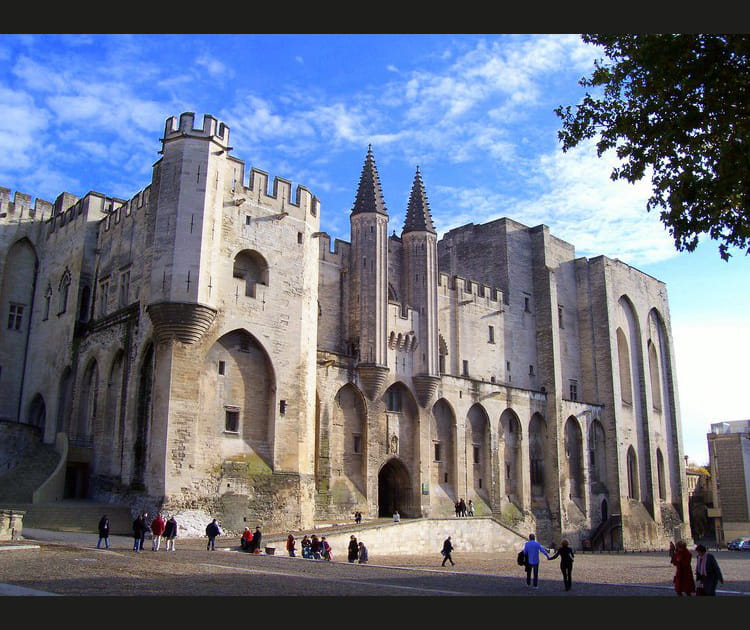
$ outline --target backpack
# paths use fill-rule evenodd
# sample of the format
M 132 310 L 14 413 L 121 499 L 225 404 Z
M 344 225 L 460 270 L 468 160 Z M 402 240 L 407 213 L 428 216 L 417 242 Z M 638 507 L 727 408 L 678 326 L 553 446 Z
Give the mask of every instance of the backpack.
M 517 560 L 517 564 L 520 566 L 524 566 L 526 563 L 526 555 L 523 549 L 518 553 Z

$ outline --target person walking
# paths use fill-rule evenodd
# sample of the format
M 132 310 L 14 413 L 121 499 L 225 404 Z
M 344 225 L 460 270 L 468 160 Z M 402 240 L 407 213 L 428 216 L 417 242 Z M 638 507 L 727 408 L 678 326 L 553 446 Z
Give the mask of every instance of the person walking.
M 101 518 L 98 524 L 98 532 L 99 536 L 97 544 L 97 549 L 99 549 L 102 542 L 104 540 L 106 550 L 110 548 L 109 538 L 110 526 L 110 521 L 105 513 Z
M 358 560 L 359 564 L 363 564 L 367 563 L 369 559 L 368 555 L 368 551 L 366 547 L 361 540 L 358 544 Z
M 286 547 L 289 557 L 296 557 L 295 550 L 295 540 L 294 536 L 290 533 L 287 538 Z
M 395 510 L 393 516 L 393 522 L 396 523 L 400 523 L 400 515 L 398 511 L 399 510 Z
M 455 564 L 452 558 L 452 552 L 454 548 L 451 541 L 451 536 L 448 536 L 445 540 L 441 552 L 443 556 L 443 560 L 441 566 L 445 566 L 446 561 L 450 561 L 451 565 L 454 566 Z
M 691 566 L 692 558 L 691 552 L 687 549 L 687 545 L 682 539 L 676 542 L 676 550 L 672 557 L 671 562 L 676 567 L 675 574 L 673 579 L 675 592 L 679 596 L 690 596 L 695 594 L 695 583 Z
M 357 561 L 358 557 L 359 549 L 358 542 L 355 536 L 351 534 L 348 548 L 348 552 L 347 556 L 348 562 L 353 563 Z
M 470 499 L 468 503 L 468 515 L 469 517 L 473 517 L 474 515 L 474 505 L 472 500 Z
M 206 528 L 206 534 L 208 538 L 207 546 L 207 550 L 215 551 L 215 541 L 216 537 L 220 535 L 221 532 L 218 524 L 215 518 L 210 522 Z
M 178 527 L 177 522 L 173 514 L 166 522 L 164 532 L 164 538 L 166 542 L 165 547 L 165 551 L 175 551 L 174 541 L 177 536 L 178 531 Z
M 146 533 L 148 529 L 147 519 L 148 515 L 147 513 L 142 513 L 134 520 L 133 525 L 134 546 L 133 550 L 137 552 L 142 551 Z
M 151 523 L 152 541 L 152 551 L 158 551 L 165 528 L 165 522 L 160 512 L 153 520 Z
M 332 561 L 333 557 L 332 552 L 332 548 L 325 536 L 322 536 L 320 542 L 321 552 L 321 556 L 327 561 Z
M 561 547 L 548 559 L 553 560 L 560 557 L 560 567 L 563 578 L 565 590 L 568 591 L 572 589 L 572 573 L 574 553 L 573 549 L 569 546 L 569 542 L 566 538 L 561 541 Z
M 526 560 L 525 566 L 527 586 L 533 586 L 534 589 L 538 588 L 539 555 L 542 554 L 549 559 L 549 555 L 546 549 L 536 541 L 535 534 L 529 534 L 529 539 L 525 544 L 523 549 L 525 554 Z
M 696 563 L 696 594 L 700 596 L 715 596 L 718 583 L 724 584 L 722 572 L 714 555 L 707 552 L 707 548 L 699 543 L 696 547 L 697 558 Z

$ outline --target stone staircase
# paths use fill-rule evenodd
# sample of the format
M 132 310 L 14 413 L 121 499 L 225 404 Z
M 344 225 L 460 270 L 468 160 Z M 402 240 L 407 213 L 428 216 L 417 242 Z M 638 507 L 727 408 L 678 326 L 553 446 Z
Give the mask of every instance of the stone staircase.
M 0 504 L 11 503 L 32 503 L 34 491 L 45 482 L 55 469 L 61 457 L 53 447 L 40 443 L 21 463 L 0 477 Z
M 103 514 L 107 514 L 112 524 L 111 534 L 124 535 L 131 535 L 133 518 L 127 506 L 104 504 L 89 500 L 67 500 L 34 503 L 34 494 L 55 470 L 60 460 L 60 455 L 53 446 L 39 443 L 24 459 L 21 463 L 0 477 L 0 508 L 23 513 L 22 528 L 96 533 L 99 520 Z

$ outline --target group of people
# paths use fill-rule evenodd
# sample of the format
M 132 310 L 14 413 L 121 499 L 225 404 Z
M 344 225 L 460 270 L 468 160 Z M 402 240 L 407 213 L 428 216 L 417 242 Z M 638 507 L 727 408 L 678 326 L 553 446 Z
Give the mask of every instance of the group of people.
M 675 574 L 673 579 L 675 591 L 678 596 L 715 596 L 718 583 L 723 585 L 723 576 L 715 556 L 707 551 L 705 545 L 699 544 L 695 548 L 697 556 L 694 577 L 692 566 L 692 555 L 684 541 L 680 540 L 676 544 L 671 543 L 669 552 L 671 564 L 675 565 Z M 567 540 L 563 539 L 559 548 L 550 556 L 546 549 L 536 541 L 534 534 L 530 534 L 528 540 L 519 554 L 519 563 L 525 567 L 527 586 L 538 588 L 538 576 L 540 555 L 544 555 L 549 561 L 560 557 L 560 567 L 566 592 L 572 588 L 572 572 L 575 553 Z
M 332 547 L 325 536 L 318 537 L 317 535 L 308 536 L 306 533 L 301 540 L 300 543 L 302 557 L 308 559 L 333 561 L 333 551 Z M 288 538 L 287 545 L 287 549 L 290 556 L 294 557 L 296 554 L 293 547 L 291 551 L 289 550 L 290 542 Z
M 723 584 L 723 575 L 714 555 L 707 552 L 707 548 L 703 544 L 698 544 L 695 549 L 697 555 L 695 573 L 695 579 L 693 575 L 692 562 L 692 553 L 688 550 L 687 545 L 683 540 L 679 540 L 676 544 L 670 543 L 670 562 L 675 566 L 674 585 L 675 591 L 678 596 L 715 596 L 717 587 L 719 583 Z
M 348 553 L 347 558 L 349 563 L 355 563 L 364 564 L 368 562 L 368 552 L 366 547 L 362 541 L 357 541 L 356 535 L 351 535 L 348 547 Z
M 145 539 L 148 532 L 152 533 L 152 551 L 159 551 L 162 539 L 165 541 L 165 551 L 175 551 L 175 541 L 178 531 L 178 525 L 174 515 L 165 520 L 164 515 L 158 513 L 154 519 L 149 522 L 148 517 L 148 513 L 145 512 L 136 517 L 133 523 L 133 551 L 139 552 L 143 550 Z M 100 522 L 100 537 L 99 544 L 102 540 L 102 522 L 106 518 L 106 514 Z M 109 548 L 108 537 L 104 538 L 107 548 Z
M 247 527 L 246 526 L 240 540 L 241 548 L 245 551 L 252 553 L 259 554 L 261 551 L 261 547 L 262 533 L 259 526 L 256 527 L 254 532 Z
M 461 517 L 474 516 L 474 505 L 471 499 L 466 503 L 462 497 L 455 504 L 455 513 L 456 517 Z

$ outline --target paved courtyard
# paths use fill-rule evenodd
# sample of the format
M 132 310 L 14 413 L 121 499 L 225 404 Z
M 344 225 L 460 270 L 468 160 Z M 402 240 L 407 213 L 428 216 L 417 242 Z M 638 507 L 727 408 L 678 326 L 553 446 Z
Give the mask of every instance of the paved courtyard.
M 112 537 L 110 550 L 96 550 L 97 534 L 72 534 L 34 530 L 24 532 L 24 541 L 4 545 L 0 552 L 0 595 L 42 595 L 130 597 L 135 596 L 236 596 L 443 597 L 461 596 L 480 597 L 528 596 L 539 597 L 675 597 L 671 584 L 673 569 L 665 552 L 576 554 L 572 591 L 564 592 L 558 561 L 541 560 L 539 589 L 527 588 L 523 569 L 515 563 L 515 552 L 487 553 L 462 553 L 458 544 L 454 554 L 455 566 L 440 567 L 441 555 L 393 556 L 371 548 L 369 565 L 354 565 L 346 562 L 345 550 L 334 550 L 334 562 L 308 560 L 280 555 L 251 555 L 239 550 L 235 539 L 220 538 L 215 552 L 206 551 L 206 538 L 178 539 L 176 552 L 151 552 L 149 542 L 144 552 L 133 552 L 130 537 Z M 750 552 L 715 551 L 725 578 L 718 597 L 740 598 L 750 595 Z

